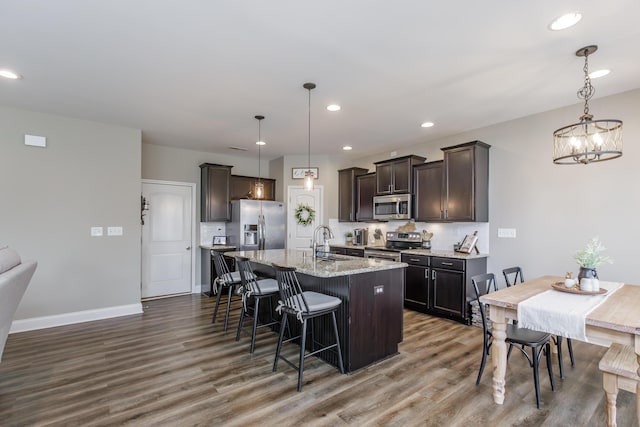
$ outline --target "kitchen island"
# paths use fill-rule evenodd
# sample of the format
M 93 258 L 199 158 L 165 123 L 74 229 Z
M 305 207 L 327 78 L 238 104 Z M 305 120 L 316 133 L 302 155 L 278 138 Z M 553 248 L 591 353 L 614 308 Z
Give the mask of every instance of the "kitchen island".
M 342 302 L 336 314 L 343 356 L 343 363 L 346 372 L 352 372 L 394 355 L 398 353 L 398 344 L 402 341 L 403 313 L 404 268 L 408 265 L 404 263 L 331 254 L 329 258 L 313 258 L 310 251 L 277 249 L 273 250 L 229 252 L 225 256 L 245 256 L 251 260 L 254 272 L 263 276 L 275 277 L 272 263 L 296 268 L 298 278 L 304 290 L 320 292 L 340 298 Z M 313 326 L 316 341 L 326 345 L 325 339 L 330 345 L 333 341 L 330 319 L 315 322 Z M 337 365 L 337 355 L 332 352 L 324 352 L 319 355 L 328 362 Z

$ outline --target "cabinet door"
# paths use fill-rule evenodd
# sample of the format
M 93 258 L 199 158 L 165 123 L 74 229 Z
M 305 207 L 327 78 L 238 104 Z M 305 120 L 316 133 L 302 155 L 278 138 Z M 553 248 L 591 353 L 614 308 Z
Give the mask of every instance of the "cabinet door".
M 330 253 L 335 254 L 346 255 L 346 248 L 340 247 L 330 246 Z
M 366 169 L 360 168 L 347 168 L 349 169 L 339 170 L 339 186 L 338 209 L 338 221 L 345 222 L 356 221 L 356 177 L 364 174 L 368 172 Z
M 201 166 L 201 221 L 205 222 L 224 221 L 230 221 L 231 217 L 231 213 L 229 200 L 230 192 L 230 176 L 231 166 L 202 164 Z
M 407 193 L 411 192 L 411 175 L 410 160 L 406 159 L 396 162 L 392 163 L 393 184 L 392 189 L 394 193 Z
M 474 207 L 473 201 L 474 197 L 474 170 L 473 147 L 467 147 L 445 152 L 446 183 L 445 186 L 445 216 L 448 221 L 474 221 L 473 209 Z
M 466 297 L 464 277 L 464 272 L 438 269 L 431 269 L 431 281 L 433 308 L 436 311 L 449 317 L 454 317 L 458 319 L 462 319 L 465 313 L 464 306 L 466 302 Z
M 428 307 L 428 294 L 429 272 L 429 268 L 419 266 L 409 265 L 405 270 L 405 306 L 421 311 L 425 311 Z
M 393 174 L 393 165 L 390 163 L 376 165 L 376 193 L 379 195 L 392 194 Z
M 442 197 L 443 189 L 443 161 L 422 164 L 414 167 L 414 186 L 415 193 L 414 216 L 416 221 L 439 221 L 443 219 Z
M 356 188 L 357 198 L 356 217 L 356 221 L 373 221 L 373 198 L 376 193 L 376 173 L 361 175 L 356 178 Z

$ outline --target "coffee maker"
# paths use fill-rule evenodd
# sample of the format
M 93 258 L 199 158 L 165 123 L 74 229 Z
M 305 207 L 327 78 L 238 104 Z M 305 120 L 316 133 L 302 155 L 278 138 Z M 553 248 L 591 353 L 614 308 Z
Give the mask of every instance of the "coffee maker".
M 367 245 L 368 237 L 368 230 L 367 228 L 364 228 L 360 229 L 354 229 L 354 243 L 357 245 L 361 246 L 365 246 Z

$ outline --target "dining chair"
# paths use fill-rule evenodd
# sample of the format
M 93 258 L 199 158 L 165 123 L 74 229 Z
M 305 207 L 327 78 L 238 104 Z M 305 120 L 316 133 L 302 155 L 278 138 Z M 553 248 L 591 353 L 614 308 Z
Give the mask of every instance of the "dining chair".
M 518 278 L 520 283 L 524 282 L 522 270 L 519 266 L 512 267 L 502 270 L 507 287 L 514 286 L 518 283 Z M 552 338 L 557 349 L 558 358 L 560 374 L 561 379 L 564 379 L 563 355 L 562 350 L 562 345 L 563 337 L 561 336 L 552 335 Z M 566 338 L 567 346 L 569 351 L 571 366 L 574 367 L 575 363 L 571 338 Z
M 233 294 L 237 292 L 241 284 L 240 272 L 237 271 L 231 272 L 224 258 L 224 255 L 220 252 L 212 250 L 211 255 L 213 259 L 217 277 L 214 281 L 214 286 L 212 290 L 217 294 L 215 306 L 212 319 L 212 323 L 215 323 L 217 315 L 221 297 L 225 290 L 227 291 L 227 302 L 224 326 L 224 332 L 227 332 L 228 326 L 228 322 Z
M 236 256 L 236 265 L 240 274 L 241 280 L 242 304 L 240 318 L 237 330 L 236 341 L 239 341 L 243 326 L 244 320 L 249 317 L 253 317 L 251 337 L 250 353 L 254 353 L 256 332 L 258 328 L 271 326 L 280 323 L 273 316 L 273 308 L 271 302 L 272 297 L 278 294 L 279 290 L 277 280 L 270 278 L 258 279 L 252 270 L 249 258 L 240 256 Z M 270 321 L 266 323 L 259 323 L 259 313 L 260 301 L 265 298 L 269 303 L 269 311 Z M 252 298 L 254 302 L 253 307 L 248 304 Z
M 344 375 L 344 367 L 335 313 L 342 302 L 339 298 L 321 293 L 310 291 L 302 291 L 300 284 L 297 277 L 295 268 L 273 264 L 276 274 L 279 290 L 280 299 L 276 310 L 282 313 L 279 338 L 273 368 L 276 373 L 279 359 L 298 370 L 298 379 L 297 392 L 301 391 L 305 358 L 327 350 L 335 349 L 340 372 Z M 313 319 L 331 315 L 332 326 L 335 342 L 329 345 L 316 342 L 314 338 Z M 297 366 L 280 354 L 283 344 L 300 338 L 300 347 L 299 360 Z M 284 340 L 284 332 L 287 326 L 289 316 L 300 321 L 301 325 L 301 334 Z M 311 325 L 312 330 L 311 351 L 306 353 L 308 320 L 312 320 Z M 322 348 L 316 349 L 316 344 L 322 344 Z
M 555 386 L 552 369 L 550 346 L 551 336 L 550 334 L 519 327 L 513 324 L 506 324 L 506 337 L 505 342 L 510 345 L 509 352 L 514 347 L 521 351 L 528 361 L 533 370 L 534 382 L 537 407 L 540 409 L 539 360 L 544 352 L 546 356 L 546 362 L 552 390 L 555 391 Z M 475 292 L 481 316 L 483 328 L 483 351 L 481 364 L 478 376 L 475 385 L 479 385 L 493 340 L 492 329 L 487 326 L 487 318 L 484 305 L 480 301 L 480 297 L 492 291 L 497 291 L 495 277 L 493 273 L 487 273 L 488 274 L 475 275 L 471 279 Z M 531 347 L 531 355 L 528 354 L 524 347 Z

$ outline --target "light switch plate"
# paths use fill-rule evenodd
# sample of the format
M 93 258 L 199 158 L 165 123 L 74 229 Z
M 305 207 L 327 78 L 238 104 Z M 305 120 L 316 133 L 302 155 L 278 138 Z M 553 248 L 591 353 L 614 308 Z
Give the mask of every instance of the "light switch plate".
M 29 146 L 42 147 L 46 147 L 46 137 L 33 135 L 25 134 L 25 139 L 24 141 L 25 145 Z
M 514 228 L 498 228 L 498 237 L 501 238 L 516 238 L 516 229 Z
M 117 226 L 109 226 L 107 230 L 107 235 L 110 236 L 122 236 L 123 234 L 123 227 Z
M 90 235 L 93 237 L 98 237 L 103 236 L 103 227 L 91 227 L 90 231 Z

